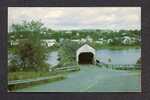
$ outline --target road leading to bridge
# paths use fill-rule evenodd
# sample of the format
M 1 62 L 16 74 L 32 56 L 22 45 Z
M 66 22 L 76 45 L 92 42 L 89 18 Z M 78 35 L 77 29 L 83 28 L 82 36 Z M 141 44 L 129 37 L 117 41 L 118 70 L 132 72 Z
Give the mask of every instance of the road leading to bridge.
M 81 68 L 81 70 L 77 72 L 69 73 L 67 78 L 63 80 L 51 83 L 50 83 L 39 85 L 34 86 L 18 90 L 15 92 L 140 92 L 141 86 L 141 76 L 139 72 L 135 72 L 121 71 L 108 69 L 100 68 L 95 66 L 89 65 L 83 65 L 85 66 L 80 66 Z

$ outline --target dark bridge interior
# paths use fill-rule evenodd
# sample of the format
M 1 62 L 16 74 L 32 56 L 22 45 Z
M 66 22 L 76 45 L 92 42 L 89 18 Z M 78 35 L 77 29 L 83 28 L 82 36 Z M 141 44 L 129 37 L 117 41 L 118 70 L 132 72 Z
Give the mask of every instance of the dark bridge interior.
M 88 52 L 86 53 L 81 53 L 79 56 L 79 64 L 93 64 L 93 57 L 94 57 L 92 53 Z

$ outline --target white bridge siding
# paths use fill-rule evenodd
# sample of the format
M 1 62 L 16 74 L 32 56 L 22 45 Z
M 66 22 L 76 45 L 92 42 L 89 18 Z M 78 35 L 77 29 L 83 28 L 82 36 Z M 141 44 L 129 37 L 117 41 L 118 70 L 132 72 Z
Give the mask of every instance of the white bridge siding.
M 90 58 L 92 60 L 92 64 L 96 64 L 96 58 L 95 53 L 96 55 L 95 51 L 96 50 L 87 44 L 86 44 L 82 46 L 76 51 L 76 60 L 77 64 L 81 64 L 79 63 L 80 61 L 79 62 L 80 59 L 79 58 L 82 53 L 83 55 L 85 54 L 89 55 L 87 54 L 92 54 L 92 58 Z M 87 64 L 89 63 L 91 62 L 87 62 Z M 90 57 L 90 55 L 88 56 Z M 85 57 L 85 59 L 86 59 L 86 58 Z

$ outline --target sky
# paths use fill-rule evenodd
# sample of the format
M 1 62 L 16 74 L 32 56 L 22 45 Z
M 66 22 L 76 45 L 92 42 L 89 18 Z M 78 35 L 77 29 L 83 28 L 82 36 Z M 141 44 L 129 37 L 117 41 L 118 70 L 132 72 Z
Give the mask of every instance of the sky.
M 40 21 L 47 27 L 56 30 L 61 30 L 80 29 L 109 29 L 113 30 L 128 29 L 141 29 L 141 8 L 139 7 L 8 7 L 8 29 L 10 29 L 10 26 L 14 23 L 20 23 L 24 20 L 28 21 L 35 20 Z

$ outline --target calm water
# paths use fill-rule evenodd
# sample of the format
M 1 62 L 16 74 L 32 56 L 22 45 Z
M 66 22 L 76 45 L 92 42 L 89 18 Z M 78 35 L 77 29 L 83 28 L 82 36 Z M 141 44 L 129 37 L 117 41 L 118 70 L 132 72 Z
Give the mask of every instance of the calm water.
M 137 60 L 141 57 L 141 49 L 136 49 L 120 50 L 116 50 L 104 49 L 100 49 L 102 50 L 97 50 L 96 53 L 96 58 L 100 60 L 102 62 L 109 64 L 136 64 Z M 58 59 L 58 52 L 56 51 L 54 51 L 49 54 L 48 63 L 53 66 L 57 65 L 59 62 L 57 59 Z M 111 59 L 111 61 L 108 60 Z
M 48 61 L 47 61 L 50 65 L 54 66 L 58 64 L 59 63 L 58 58 L 58 52 L 56 51 L 54 51 L 50 53 L 48 59 Z
M 101 49 L 102 50 L 98 50 L 96 51 L 96 55 L 97 59 L 98 59 L 103 62 L 109 64 L 136 64 L 137 60 L 141 57 L 141 49 L 135 49 L 121 50 L 115 50 Z M 111 59 L 110 63 L 109 60 L 107 59 Z

